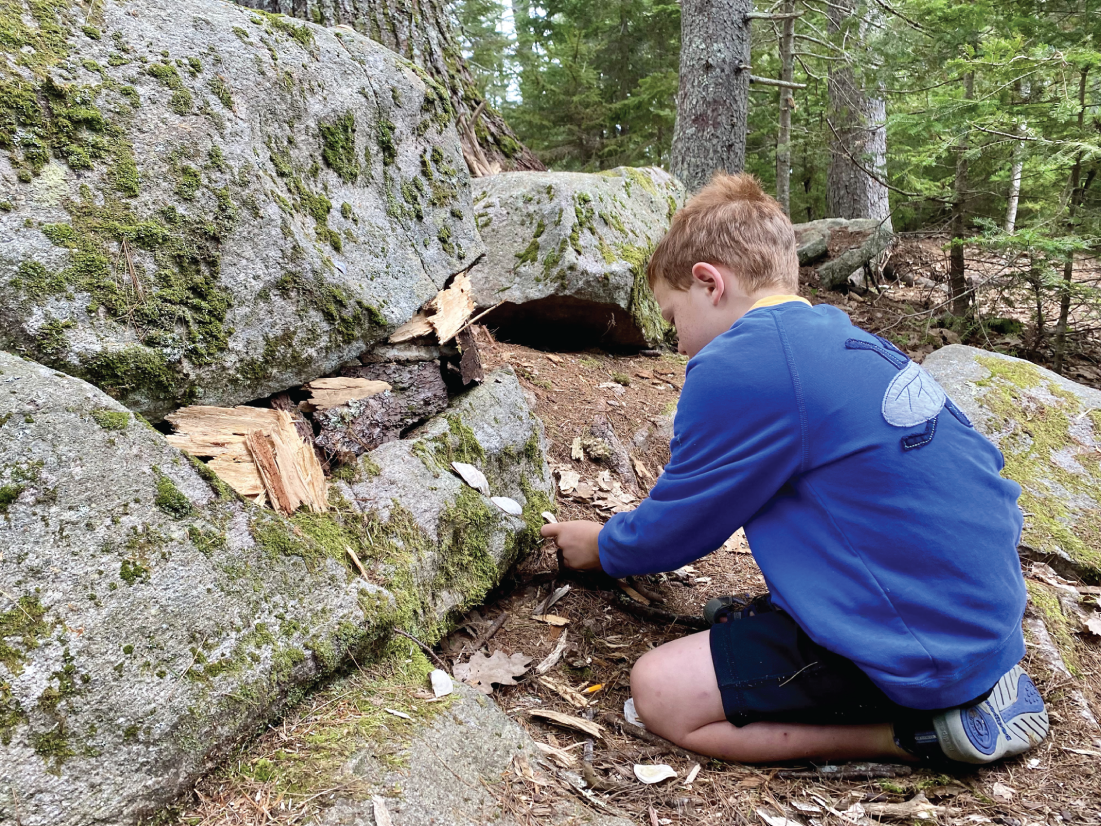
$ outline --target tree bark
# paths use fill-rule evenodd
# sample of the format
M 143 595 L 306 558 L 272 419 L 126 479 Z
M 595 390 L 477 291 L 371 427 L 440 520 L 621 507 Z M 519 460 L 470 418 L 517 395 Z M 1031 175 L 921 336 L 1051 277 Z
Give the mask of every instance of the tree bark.
M 1014 233 L 1018 208 L 1025 154 L 1025 137 L 1027 130 L 1026 122 L 1022 120 L 1016 127 L 1016 134 L 1020 137 L 1013 148 L 1009 196 L 1008 194 L 1006 217 L 1004 228 L 1006 233 Z M 1030 85 L 1026 80 L 1018 84 L 1018 90 L 1022 101 L 1029 97 Z
M 789 88 L 780 88 L 779 126 L 776 156 L 776 186 L 777 200 L 790 218 L 791 130 L 791 114 L 794 107 L 794 90 Z M 794 35 L 795 17 L 786 17 L 782 22 L 782 33 L 780 43 L 781 75 L 779 80 L 789 83 L 793 82 L 794 48 Z M 784 0 L 780 10 L 783 15 L 793 15 L 795 11 L 795 0 Z
M 346 25 L 417 64 L 449 94 L 465 156 L 472 175 L 477 177 L 510 170 L 544 170 L 545 166 L 516 136 L 497 112 L 490 107 L 479 92 L 459 47 L 443 0 L 259 0 L 234 0 L 241 5 L 273 13 L 280 13 L 328 26 Z
M 829 216 L 849 219 L 870 218 L 883 222 L 886 228 L 891 229 L 888 189 L 879 181 L 886 180 L 886 107 L 883 98 L 866 94 L 851 66 L 846 62 L 830 61 L 828 75 L 828 105 L 830 121 L 833 127 L 830 140 L 830 159 L 827 175 L 827 209 Z M 837 0 L 827 6 L 828 27 L 831 33 L 841 35 L 842 50 L 847 53 L 851 40 L 854 44 L 862 39 L 867 23 L 857 14 L 857 0 Z
M 1060 311 L 1055 331 L 1053 371 L 1062 374 L 1065 359 L 1066 341 L 1066 331 L 1068 325 L 1074 267 L 1074 252 L 1068 254 L 1064 266 L 1064 281 L 1060 299 Z M 1087 187 L 1081 185 L 1081 176 L 1083 155 L 1080 150 L 1071 171 L 1069 186 L 1070 191 L 1065 228 L 1068 235 L 1075 232 L 1077 213 Z M 1079 109 L 1077 123 L 1079 134 L 1083 129 L 1085 120 L 1087 80 L 1089 67 L 1081 69 L 1079 93 Z
M 949 273 L 950 311 L 953 315 L 962 317 L 967 314 L 971 301 L 965 278 L 965 254 L 963 242 L 967 236 L 966 229 L 968 185 L 968 164 L 967 153 L 969 146 L 966 130 L 955 146 L 956 158 L 956 168 L 950 230 L 951 238 Z M 972 70 L 964 76 L 964 100 L 969 101 L 974 98 L 974 74 Z
M 707 183 L 716 171 L 739 172 L 744 168 L 748 107 L 750 32 L 748 16 L 752 6 L 751 0 L 684 0 L 682 7 L 680 78 L 672 152 L 672 170 L 691 192 L 697 190 Z

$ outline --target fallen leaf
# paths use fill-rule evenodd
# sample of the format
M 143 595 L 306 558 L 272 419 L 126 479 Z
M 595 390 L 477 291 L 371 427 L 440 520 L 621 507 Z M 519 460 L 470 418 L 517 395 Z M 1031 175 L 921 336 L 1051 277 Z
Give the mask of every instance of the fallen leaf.
M 569 493 L 576 488 L 580 481 L 580 475 L 577 471 L 567 470 L 562 470 L 559 474 L 559 491 L 565 494 Z
M 766 782 L 766 777 L 755 775 L 744 778 L 737 783 L 737 787 L 746 789 L 759 787 Z
M 507 497 L 491 497 L 491 501 L 499 507 L 503 511 L 511 515 L 518 516 L 522 515 L 523 511 L 522 507 L 519 503 L 512 499 Z
M 452 462 L 452 467 L 461 478 L 471 487 L 487 496 L 489 495 L 489 489 L 488 482 L 484 474 L 474 466 L 467 463 L 459 462 Z
M 516 653 L 509 656 L 498 650 L 488 657 L 482 652 L 475 653 L 467 663 L 455 665 L 454 672 L 456 678 L 488 695 L 492 693 L 492 684 L 505 685 L 516 685 L 515 677 L 520 676 L 526 672 L 531 662 L 531 658 L 521 653 Z
M 569 619 L 561 616 L 550 614 L 542 614 L 540 615 L 534 615 L 533 618 L 553 626 L 563 626 L 569 623 Z
M 450 676 L 445 672 L 439 669 L 435 669 L 429 675 L 435 697 L 438 698 L 451 694 L 454 690 L 453 683 Z
M 671 767 L 665 764 L 646 765 L 642 764 L 635 764 L 633 768 L 636 778 L 641 782 L 647 784 L 653 784 L 678 777 L 677 772 Z
M 1016 790 L 1006 785 L 999 782 L 994 782 L 992 789 L 992 797 L 999 802 L 1010 802 L 1016 793 Z
M 803 826 L 799 821 L 791 820 L 782 816 L 775 816 L 768 813 L 762 809 L 757 809 L 756 814 L 769 826 Z
M 587 482 L 579 482 L 574 489 L 575 495 L 584 499 L 592 499 L 594 492 L 593 486 Z
M 1097 636 L 1101 636 L 1101 612 L 1096 612 L 1089 617 L 1084 626 L 1092 633 Z
M 821 807 L 812 803 L 807 803 L 800 801 L 796 801 L 789 801 L 793 807 L 802 812 L 807 813 L 821 813 L 822 811 Z
M 556 355 L 547 353 L 549 354 L 544 354 L 547 359 L 553 363 L 558 364 L 562 363 L 562 358 Z

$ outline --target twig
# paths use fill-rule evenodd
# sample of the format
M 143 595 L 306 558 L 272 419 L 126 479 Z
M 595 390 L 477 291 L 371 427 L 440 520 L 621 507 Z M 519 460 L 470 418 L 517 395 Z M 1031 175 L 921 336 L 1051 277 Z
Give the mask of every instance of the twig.
M 350 546 L 346 546 L 346 550 L 359 572 L 364 579 L 369 581 L 365 568 L 355 552 Z
M 477 651 L 502 628 L 509 618 L 509 612 L 503 611 L 493 622 L 488 629 L 476 638 L 472 644 L 471 651 Z
M 872 779 L 910 776 L 913 770 L 911 766 L 902 764 L 860 763 L 853 763 L 841 765 L 825 765 L 816 767 L 812 769 L 781 769 L 777 774 L 780 778 L 793 779 Z
M 711 758 L 707 756 L 685 749 L 645 729 L 627 722 L 610 712 L 606 712 L 601 715 L 601 719 L 610 726 L 616 726 L 625 734 L 636 739 L 661 748 L 670 753 L 683 758 L 693 760 L 703 765 L 709 762 Z
M 706 630 L 711 626 L 702 617 L 676 614 L 664 610 L 644 605 L 620 594 L 615 594 L 616 603 L 624 610 L 646 620 L 671 625 L 676 625 L 697 630 Z
M 659 593 L 643 583 L 639 577 L 627 577 L 627 580 L 636 591 L 653 603 L 665 603 L 664 597 Z
M 392 628 L 394 633 L 410 640 L 421 648 L 441 670 L 450 673 L 448 667 L 444 662 L 432 649 L 415 637 L 399 628 Z

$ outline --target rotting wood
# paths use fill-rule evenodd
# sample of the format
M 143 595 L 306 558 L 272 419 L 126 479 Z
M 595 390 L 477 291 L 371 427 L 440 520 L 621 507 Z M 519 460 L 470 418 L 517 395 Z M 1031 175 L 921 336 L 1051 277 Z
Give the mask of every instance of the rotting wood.
M 529 716 L 539 719 L 548 721 L 560 726 L 573 729 L 592 736 L 602 738 L 604 737 L 604 729 L 600 724 L 578 717 L 546 709 L 532 709 L 528 711 Z
M 339 458 L 343 462 L 345 456 L 356 457 L 385 443 L 399 439 L 404 431 L 416 424 L 444 411 L 448 403 L 447 387 L 442 377 L 438 361 L 398 364 L 372 364 L 344 369 L 342 373 L 350 377 L 384 381 L 392 387 L 390 392 L 355 401 L 346 409 L 335 409 L 315 412 L 313 419 L 319 430 L 315 443 L 326 455 Z
M 459 368 L 463 385 L 467 386 L 474 382 L 480 383 L 484 381 L 484 371 L 480 353 L 473 332 L 470 327 L 464 327 L 457 335 L 456 340 L 459 346 L 461 357 Z
M 392 390 L 391 386 L 387 382 L 341 376 L 337 377 L 317 379 L 305 385 L 305 389 L 309 390 L 311 394 L 309 401 L 304 404 L 315 410 L 326 410 L 346 404 L 352 401 L 372 397 Z

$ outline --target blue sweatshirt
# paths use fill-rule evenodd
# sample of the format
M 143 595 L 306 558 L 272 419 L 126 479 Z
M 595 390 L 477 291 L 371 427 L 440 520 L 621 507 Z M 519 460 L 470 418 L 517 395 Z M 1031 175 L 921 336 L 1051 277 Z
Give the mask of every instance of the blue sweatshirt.
M 709 554 L 742 526 L 774 599 L 818 644 L 855 662 L 896 703 L 918 709 L 946 708 L 964 703 L 987 690 L 1025 654 L 1021 620 L 1027 598 L 1016 549 L 1022 526 L 1017 484 L 1000 477 L 1003 460 L 997 448 L 973 428 L 930 375 L 887 342 L 856 327 L 835 307 L 791 302 L 752 310 L 690 360 L 674 424 L 672 458 L 650 494 L 634 511 L 615 515 L 598 535 L 603 570 L 616 577 L 671 570 Z

